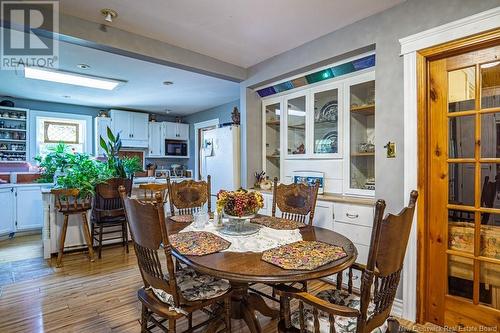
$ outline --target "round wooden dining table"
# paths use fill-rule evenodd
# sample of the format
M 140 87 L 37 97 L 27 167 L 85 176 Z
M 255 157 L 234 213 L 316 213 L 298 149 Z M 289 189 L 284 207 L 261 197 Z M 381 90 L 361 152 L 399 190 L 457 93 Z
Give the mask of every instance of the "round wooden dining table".
M 300 229 L 303 240 L 320 241 L 342 247 L 348 256 L 311 270 L 286 270 L 261 260 L 262 253 L 250 252 L 222 252 L 201 256 L 187 256 L 181 254 L 174 249 L 174 256 L 185 264 L 202 273 L 229 280 L 233 290 L 232 315 L 233 319 L 244 319 L 251 333 L 258 333 L 262 332 L 260 324 L 256 316 L 256 311 L 267 317 L 275 318 L 279 317 L 279 311 L 268 306 L 262 297 L 256 293 L 249 291 L 249 285 L 256 283 L 263 283 L 274 284 L 304 281 L 328 276 L 343 271 L 354 263 L 358 254 L 356 247 L 347 237 L 330 230 L 313 226 L 308 226 Z M 175 222 L 167 219 L 167 230 L 170 235 L 177 233 L 190 224 Z

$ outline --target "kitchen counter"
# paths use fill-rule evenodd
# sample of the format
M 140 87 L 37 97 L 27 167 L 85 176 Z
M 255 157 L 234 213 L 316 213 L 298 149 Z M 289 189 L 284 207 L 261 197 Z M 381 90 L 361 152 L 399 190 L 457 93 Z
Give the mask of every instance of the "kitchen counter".
M 326 193 L 322 194 L 319 194 L 317 200 L 320 201 L 334 202 L 352 204 L 374 206 L 376 202 L 375 198 L 366 197 L 352 196 L 330 193 Z M 250 190 L 254 190 L 259 192 L 268 194 L 272 194 L 272 190 L 257 189 L 253 188 Z
M 53 186 L 53 184 L 51 183 L 1 183 L 0 186 L 0 188 L 20 187 L 33 186 L 39 186 L 45 188 L 49 188 Z

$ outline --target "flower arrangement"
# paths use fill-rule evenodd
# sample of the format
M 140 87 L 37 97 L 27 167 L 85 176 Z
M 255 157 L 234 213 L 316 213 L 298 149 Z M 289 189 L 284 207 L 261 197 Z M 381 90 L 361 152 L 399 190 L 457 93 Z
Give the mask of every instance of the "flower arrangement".
M 252 215 L 258 212 L 263 206 L 263 198 L 261 194 L 257 192 L 242 189 L 235 191 L 229 191 L 221 190 L 217 195 L 217 210 L 220 215 L 223 211 L 228 215 L 240 217 L 245 216 Z

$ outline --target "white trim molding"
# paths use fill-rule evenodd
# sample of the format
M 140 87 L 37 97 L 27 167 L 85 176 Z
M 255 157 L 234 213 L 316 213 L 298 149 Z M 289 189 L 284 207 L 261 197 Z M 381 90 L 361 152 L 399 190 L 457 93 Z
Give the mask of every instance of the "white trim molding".
M 417 188 L 418 174 L 418 147 L 417 124 L 418 117 L 417 96 L 417 51 L 440 44 L 463 38 L 500 27 L 500 6 L 492 9 L 458 20 L 406 37 L 399 40 L 401 45 L 401 54 L 404 58 L 404 190 L 403 194 L 405 199 L 410 191 Z M 411 232 L 403 269 L 403 286 L 402 317 L 412 321 L 416 321 L 417 301 L 417 228 L 416 224 L 417 216 L 415 217 Z
M 199 161 L 199 156 L 198 137 L 198 130 L 200 129 L 219 125 L 219 118 L 215 118 L 217 119 L 213 119 L 196 123 L 194 123 L 194 141 L 195 155 L 194 153 L 195 159 L 195 168 L 194 172 L 195 180 L 199 180 L 199 171 L 198 173 L 199 165 L 198 167 Z

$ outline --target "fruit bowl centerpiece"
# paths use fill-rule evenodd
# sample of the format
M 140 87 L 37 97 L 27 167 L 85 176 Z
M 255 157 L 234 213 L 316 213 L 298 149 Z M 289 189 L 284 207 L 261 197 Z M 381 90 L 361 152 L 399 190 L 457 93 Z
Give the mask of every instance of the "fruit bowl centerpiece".
M 258 211 L 263 207 L 263 198 L 261 194 L 257 192 L 242 189 L 235 191 L 229 191 L 221 190 L 217 195 L 217 210 L 219 214 L 223 214 L 228 220 L 221 232 L 230 235 L 249 235 L 257 232 L 259 228 L 257 225 L 246 223 L 249 219 L 253 218 Z

